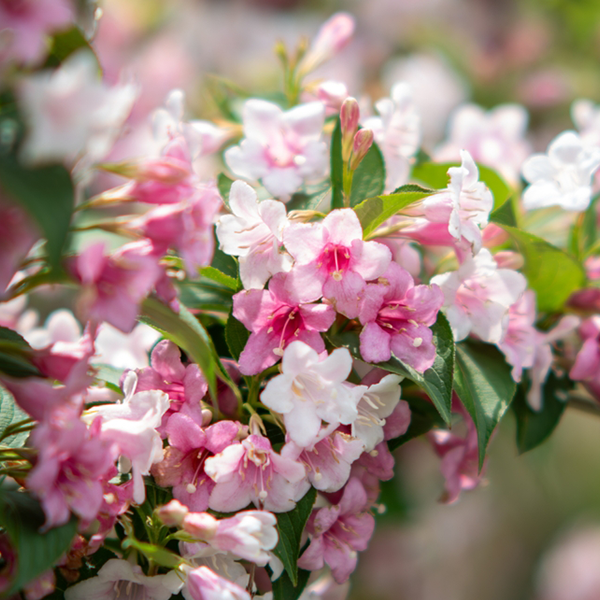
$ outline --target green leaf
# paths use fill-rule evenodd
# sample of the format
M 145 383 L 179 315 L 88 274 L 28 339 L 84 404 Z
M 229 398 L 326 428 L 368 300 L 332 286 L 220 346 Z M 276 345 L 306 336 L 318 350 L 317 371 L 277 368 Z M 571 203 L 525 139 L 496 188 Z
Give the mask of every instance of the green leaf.
M 407 442 L 426 433 L 436 426 L 442 427 L 446 424 L 440 417 L 438 410 L 434 407 L 432 403 L 426 400 L 418 398 L 405 398 L 403 395 L 402 399 L 407 400 L 410 406 L 411 416 L 410 424 L 408 429 L 403 435 L 388 441 L 388 449 L 392 451 Z
M 516 391 L 516 386 L 511 376 L 511 371 L 502 354 L 496 347 L 489 344 L 470 342 L 464 342 L 456 345 L 456 363 L 454 385 L 456 391 L 460 399 L 474 421 L 478 436 L 479 456 L 479 468 L 483 466 L 486 451 L 491 435 L 510 404 Z
M 0 525 L 6 529 L 17 555 L 17 571 L 10 588 L 6 593 L 7 597 L 21 589 L 28 583 L 53 566 L 69 548 L 77 531 L 77 521 L 73 516 L 67 524 L 49 530 L 43 534 L 38 531 L 45 521 L 45 515 L 39 503 L 29 493 L 0 489 Z
M 330 153 L 330 164 L 332 191 L 331 209 L 341 208 L 344 206 L 343 197 L 343 165 L 342 154 L 341 127 L 340 120 L 338 117 L 332 136 Z
M 19 164 L 13 156 L 0 156 L 0 184 L 11 197 L 23 206 L 37 223 L 47 241 L 46 246 L 49 262 L 54 268 L 59 266 L 63 247 L 69 230 L 70 222 L 74 206 L 74 188 L 68 171 L 62 166 L 56 165 L 33 168 L 26 168 Z
M 378 367 L 400 375 L 413 381 L 427 393 L 445 422 L 449 424 L 451 419 L 452 385 L 454 366 L 454 343 L 451 329 L 444 315 L 440 311 L 436 322 L 431 328 L 433 335 L 433 342 L 436 347 L 436 358 L 432 367 L 423 373 L 420 373 L 394 356 L 388 361 L 374 364 Z M 328 338 L 335 347 L 347 347 L 354 357 L 362 360 L 359 349 L 359 335 L 351 332 Z
M 238 279 L 238 264 L 235 258 L 222 252 L 217 246 L 214 252 L 212 261 L 211 262 L 211 266 L 234 279 Z
M 234 181 L 226 175 L 224 173 L 220 173 L 217 178 L 217 187 L 224 203 L 229 210 L 229 197 L 230 189 Z
M 528 281 L 528 286 L 536 292 L 537 305 L 540 312 L 550 312 L 559 311 L 572 293 L 582 287 L 586 280 L 585 272 L 579 262 L 560 249 L 533 235 L 503 224 L 504 229 L 508 232 L 518 251 L 524 258 L 525 264 L 522 270 Z
M 222 312 L 231 310 L 232 304 L 232 294 L 230 289 L 215 285 L 209 282 L 193 282 L 185 281 L 178 284 L 180 302 L 187 307 L 194 310 L 200 310 Z
M 32 349 L 26 340 L 18 333 L 6 327 L 0 327 L 0 371 L 12 377 L 19 377 L 39 376 L 40 373 L 37 367 L 32 364 L 31 357 Z
M 299 193 L 294 194 L 289 202 L 286 206 L 288 214 L 293 211 L 308 210 L 316 210 L 325 197 L 331 193 L 331 187 L 313 194 Z
M 57 33 L 52 37 L 50 50 L 43 68 L 57 68 L 67 58 L 72 54 L 78 50 L 85 49 L 95 55 L 91 47 L 85 37 L 83 33 L 77 26 L 71 28 Z M 100 65 L 98 62 L 98 69 L 100 72 Z
M 120 386 L 120 382 L 124 369 L 120 369 L 108 364 L 99 364 L 95 363 L 93 367 L 96 372 L 96 376 L 95 379 L 105 383 L 107 387 L 111 389 L 117 393 L 122 395 L 122 391 Z
M 421 182 L 437 190 L 442 189 L 447 187 L 449 180 L 447 173 L 448 169 L 452 167 L 461 166 L 458 162 L 441 164 L 429 162 L 430 163 L 423 163 L 414 167 L 411 174 L 411 178 Z M 494 209 L 496 210 L 501 206 L 509 199 L 513 192 L 511 188 L 501 176 L 494 170 L 481 164 L 477 163 L 479 174 L 479 181 L 484 182 L 491 192 L 494 198 Z
M 379 195 L 383 193 L 385 185 L 386 175 L 385 165 L 383 156 L 377 144 L 373 143 L 365 156 L 354 172 L 350 194 L 350 206 L 354 207 L 365 199 Z
M 517 223 L 512 203 L 507 201 L 498 208 L 491 213 L 489 220 L 499 225 L 506 225 L 516 227 Z
M 298 600 L 306 586 L 308 582 L 311 572 L 302 569 L 298 569 L 297 585 L 294 585 L 285 570 L 272 584 L 273 594 L 273 600 Z
M 297 562 L 299 555 L 302 535 L 307 521 L 311 513 L 316 497 L 316 489 L 312 487 L 307 493 L 297 504 L 294 510 L 284 513 L 277 514 L 277 526 L 279 537 L 279 541 L 273 552 L 281 560 L 293 586 L 297 586 L 299 580 Z
M 216 268 L 212 266 L 207 266 L 200 269 L 201 275 L 215 282 L 236 292 L 239 288 L 238 280 L 234 278 L 227 275 Z
M 403 191 L 388 195 L 384 195 L 368 198 L 354 207 L 356 213 L 363 228 L 363 236 L 365 239 L 385 221 L 406 207 L 415 202 L 431 195 L 432 191 L 423 189 L 423 191 Z
M 225 328 L 225 339 L 230 352 L 233 359 L 237 361 L 246 344 L 249 337 L 250 333 L 241 322 L 240 322 L 230 313 Z
M 160 566 L 175 569 L 185 561 L 178 555 L 163 547 L 143 542 L 133 538 L 128 538 L 122 542 L 123 549 L 132 548 L 136 549 L 153 562 Z
M 567 405 L 566 398 L 569 391 L 574 387 L 574 383 L 566 376 L 559 378 L 551 371 L 543 387 L 542 400 L 543 404 L 540 411 L 535 411 L 530 408 L 526 399 L 526 387 L 524 383 L 518 386 L 513 405 L 517 420 L 517 446 L 520 453 L 526 452 L 536 447 L 546 440 L 557 426 Z
M 29 418 L 29 415 L 22 410 L 15 402 L 13 397 L 8 390 L 0 386 L 0 437 L 3 437 L 8 427 L 14 424 Z M 23 432 L 16 434 L 10 435 L 2 439 L 1 444 L 13 448 L 19 448 L 23 447 L 30 432 Z

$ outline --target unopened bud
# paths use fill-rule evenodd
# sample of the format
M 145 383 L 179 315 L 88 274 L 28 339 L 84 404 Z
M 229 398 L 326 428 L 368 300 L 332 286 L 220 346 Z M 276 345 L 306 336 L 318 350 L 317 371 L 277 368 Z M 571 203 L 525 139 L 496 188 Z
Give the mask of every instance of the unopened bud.
M 172 500 L 167 504 L 156 508 L 155 512 L 158 517 L 166 526 L 171 527 L 181 526 L 182 522 L 189 512 L 188 508 L 176 500 Z
M 207 541 L 213 538 L 217 531 L 219 523 L 217 519 L 208 513 L 204 512 L 193 512 L 187 514 L 183 520 L 182 527 L 185 532 L 196 538 Z
M 283 41 L 278 40 L 274 47 L 274 52 L 277 57 L 281 61 L 284 66 L 288 66 L 289 60 L 287 50 Z
M 346 46 L 352 38 L 355 27 L 355 19 L 348 13 L 340 12 L 335 14 L 322 25 L 313 41 L 302 65 L 305 74 L 331 58 Z
M 368 152 L 373 142 L 374 137 L 372 129 L 360 129 L 354 137 L 352 156 L 349 167 L 350 170 L 355 170 Z
M 348 97 L 342 104 L 340 112 L 340 122 L 342 138 L 342 158 L 344 162 L 349 162 L 352 151 L 353 141 L 357 132 L 360 113 L 358 102 L 352 97 Z

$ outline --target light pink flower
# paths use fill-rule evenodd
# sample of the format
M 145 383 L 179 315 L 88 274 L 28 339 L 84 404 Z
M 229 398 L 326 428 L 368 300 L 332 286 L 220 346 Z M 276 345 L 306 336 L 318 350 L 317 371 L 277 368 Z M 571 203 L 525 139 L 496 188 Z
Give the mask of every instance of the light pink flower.
M 365 550 L 374 529 L 374 518 L 368 511 L 369 505 L 368 498 L 364 488 L 358 479 L 351 478 L 344 489 L 340 502 L 334 506 L 314 510 L 307 524 L 307 530 L 311 536 L 309 545 L 298 561 L 298 567 L 312 571 L 322 569 L 326 563 L 330 568 L 335 581 L 340 584 L 347 580 L 356 567 L 357 559 L 357 551 Z
M 238 585 L 218 575 L 207 567 L 203 566 L 189 571 L 186 584 L 187 591 L 186 600 L 251 600 L 250 594 L 244 589 Z
M 106 321 L 126 333 L 131 332 L 136 322 L 140 303 L 151 291 L 165 272 L 160 266 L 152 245 L 149 241 L 144 240 L 126 244 L 110 256 L 104 255 L 104 245 L 100 243 L 89 246 L 77 257 L 72 265 L 72 272 L 84 287 L 78 301 L 78 308 L 84 320 L 92 319 L 97 322 Z
M 359 301 L 367 281 L 383 275 L 391 260 L 391 253 L 387 247 L 376 242 L 364 242 L 362 228 L 355 212 L 351 209 L 339 209 L 329 213 L 322 222 L 315 224 L 292 224 L 284 232 L 284 243 L 288 252 L 295 258 L 295 265 L 290 274 L 291 286 L 296 290 L 301 290 L 308 296 L 318 298 L 321 294 L 335 305 L 336 310 L 351 318 L 355 318 L 358 314 Z
M 531 152 L 530 144 L 525 140 L 528 118 L 526 108 L 517 104 L 504 104 L 487 111 L 474 104 L 465 104 L 456 109 L 450 120 L 448 140 L 434 152 L 434 159 L 439 162 L 458 160 L 461 150 L 469 151 L 475 161 L 498 170 L 513 186 L 519 184 L 521 166 Z
M 314 299 L 309 296 L 302 296 L 304 290 L 298 289 L 298 294 L 291 294 L 290 289 L 289 275 L 281 273 L 275 275 L 270 281 L 268 290 L 260 290 L 254 289 L 242 291 L 233 296 L 233 315 L 252 332 L 239 359 L 239 368 L 244 375 L 254 375 L 274 364 L 284 355 L 284 350 L 292 341 L 303 341 L 318 352 L 322 352 L 325 348 L 323 340 L 318 332 L 327 331 L 335 321 L 335 311 L 330 305 L 309 303 Z
M 285 202 L 289 200 L 292 194 L 301 188 L 304 182 L 318 180 L 324 176 L 328 167 L 327 147 L 322 138 L 322 130 L 324 122 L 324 105 L 320 102 L 314 102 L 297 106 L 286 112 L 273 103 L 257 99 L 246 100 L 243 110 L 244 138 L 239 145 L 228 149 L 224 155 L 226 163 L 234 174 L 250 181 L 260 181 L 273 196 Z
M 584 341 L 582 346 L 569 373 L 569 377 L 576 381 L 583 381 L 588 388 L 595 396 L 600 398 L 600 316 L 596 315 L 585 320 L 581 325 L 579 329 L 579 334 Z
M 391 480 L 394 476 L 394 469 L 395 461 L 390 451 L 386 442 L 382 441 L 370 452 L 364 452 L 354 466 L 352 475 L 353 477 L 361 466 L 371 475 L 375 477 L 380 481 L 386 481 Z
M 70 0 L 0 0 L 0 21 L 3 33 L 3 46 L 0 52 L 0 63 L 11 59 L 25 63 L 33 63 L 42 58 L 46 50 L 46 35 L 63 28 L 67 28 L 74 18 L 73 9 Z
M 510 306 L 517 302 L 525 290 L 527 282 L 523 275 L 515 271 L 507 269 L 499 269 L 490 252 L 485 248 L 473 257 L 468 256 L 458 270 L 432 277 L 431 282 L 440 286 L 444 294 L 444 309 L 453 331 L 455 341 L 459 341 L 474 333 L 483 341 L 491 343 L 500 343 L 506 333 L 506 317 Z
M 397 83 L 392 87 L 389 98 L 383 98 L 374 105 L 380 117 L 369 117 L 363 121 L 363 126 L 373 131 L 375 140 L 382 152 L 384 157 L 386 170 L 386 179 L 385 188 L 389 193 L 398 187 L 407 183 L 411 164 L 410 160 L 418 150 L 421 140 L 421 120 L 413 100 L 410 84 L 405 83 Z
M 141 323 L 135 326 L 130 334 L 125 334 L 106 322 L 100 325 L 95 342 L 96 353 L 91 362 L 96 365 L 105 364 L 122 369 L 139 369 L 149 366 L 149 352 L 160 338 L 161 334 L 147 325 Z
M 244 508 L 251 502 L 259 508 L 275 512 L 286 512 L 294 508 L 296 501 L 300 499 L 299 484 L 306 477 L 303 465 L 289 458 L 285 458 L 274 452 L 268 438 L 253 434 L 240 443 L 232 444 L 216 456 L 206 459 L 204 470 L 216 483 L 209 500 L 209 507 L 220 512 L 232 512 Z
M 423 285 L 415 286 L 411 275 L 395 263 L 391 263 L 387 270 L 377 282 L 366 286 L 360 308 L 359 318 L 364 327 L 360 335 L 360 353 L 366 362 L 380 362 L 389 360 L 393 354 L 417 370 L 423 372 L 433 364 L 436 354 L 432 333 L 429 327 L 435 323 L 438 312 L 443 302 L 443 296 L 437 285 L 429 286 Z
M 302 341 L 294 341 L 285 350 L 282 361 L 282 373 L 270 380 L 261 395 L 261 400 L 264 405 L 282 415 L 289 438 L 301 447 L 307 447 L 315 443 L 320 430 L 322 421 L 332 424 L 352 424 L 358 416 L 357 403 L 365 390 L 362 386 L 351 387 L 343 384 L 351 372 L 353 360 L 347 348 L 338 348 L 321 361 L 318 353 Z
M 292 258 L 280 248 L 283 240 L 283 230 L 288 224 L 285 207 L 282 203 L 274 200 L 264 200 L 259 202 L 256 192 L 247 184 L 241 181 L 235 181 L 230 188 L 229 205 L 232 214 L 221 216 L 216 227 L 216 234 L 222 251 L 227 254 L 239 257 L 240 277 L 245 289 L 262 289 L 269 278 L 277 273 L 291 270 Z

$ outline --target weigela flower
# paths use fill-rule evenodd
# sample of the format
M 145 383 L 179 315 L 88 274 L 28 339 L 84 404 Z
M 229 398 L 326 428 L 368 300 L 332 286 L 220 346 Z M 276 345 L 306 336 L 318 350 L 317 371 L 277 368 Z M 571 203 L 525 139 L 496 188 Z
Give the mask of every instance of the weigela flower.
M 290 286 L 289 275 L 279 273 L 271 279 L 268 290 L 260 290 L 254 289 L 242 291 L 233 296 L 233 315 L 250 330 L 251 334 L 239 358 L 239 368 L 244 375 L 253 375 L 273 365 L 283 356 L 285 348 L 293 341 L 302 341 L 321 353 L 326 347 L 319 332 L 328 331 L 335 319 L 335 311 L 330 305 L 309 303 L 315 299 L 310 295 L 304 295 L 303 289 Z M 290 290 L 298 290 L 293 294 Z
M 593 147 L 600 147 L 600 110 L 598 105 L 587 99 L 580 99 L 573 102 L 571 109 L 571 113 L 572 119 L 578 130 L 582 142 L 586 145 Z
M 238 585 L 218 575 L 207 567 L 203 566 L 188 572 L 186 584 L 186 588 L 187 593 L 184 593 L 186 600 L 251 600 L 250 594 L 244 589 Z
M 386 178 L 385 189 L 389 192 L 408 182 L 410 167 L 410 160 L 418 150 L 421 140 L 421 121 L 412 97 L 410 85 L 403 83 L 397 83 L 392 88 L 389 98 L 383 98 L 374 105 L 380 117 L 370 117 L 364 120 L 363 126 L 373 131 L 375 140 L 381 150 L 384 157 L 386 170 Z
M 579 333 L 584 341 L 582 346 L 569 373 L 569 377 L 576 381 L 583 381 L 596 397 L 600 397 L 600 316 L 593 316 L 582 323 L 579 329 Z
M 228 149 L 224 155 L 226 163 L 234 174 L 250 181 L 260 181 L 273 196 L 287 202 L 293 193 L 300 189 L 305 181 L 314 181 L 323 177 L 328 169 L 328 160 L 327 147 L 321 136 L 325 114 L 322 102 L 314 102 L 297 106 L 285 112 L 277 105 L 260 99 L 250 99 L 244 103 L 243 114 L 244 138 L 239 145 Z
M 290 344 L 283 354 L 282 365 L 282 373 L 270 380 L 261 395 L 262 404 L 283 415 L 284 421 L 289 438 L 301 447 L 307 447 L 315 442 L 321 428 L 322 421 L 332 424 L 351 424 L 358 416 L 357 403 L 365 389 L 359 386 L 352 388 L 343 384 L 351 372 L 353 360 L 347 348 L 338 348 L 321 361 L 318 352 L 299 340 Z
M 141 301 L 149 294 L 164 273 L 160 266 L 152 244 L 146 240 L 126 244 L 110 256 L 105 256 L 103 243 L 92 244 L 77 257 L 72 265 L 72 272 L 84 287 L 78 301 L 78 308 L 85 320 L 91 319 L 97 322 L 106 321 L 126 333 L 131 332 L 136 322 Z
M 377 363 L 389 360 L 393 354 L 417 370 L 423 372 L 431 366 L 435 360 L 436 352 L 430 327 L 436 320 L 438 312 L 443 302 L 443 295 L 437 285 L 428 286 L 424 285 L 415 286 L 411 275 L 395 263 L 391 263 L 387 270 L 376 283 L 371 283 L 366 287 L 360 308 L 359 318 L 364 327 L 360 335 L 360 351 L 364 361 Z
M 500 343 L 506 333 L 507 322 L 505 318 L 508 313 L 509 307 L 517 302 L 525 290 L 527 282 L 524 276 L 516 271 L 505 269 L 499 269 L 490 252 L 485 248 L 473 257 L 468 256 L 458 270 L 435 276 L 431 280 L 432 284 L 436 284 L 442 289 L 444 296 L 444 309 L 453 331 L 455 341 L 459 341 L 474 333 L 483 341 L 491 343 Z
M 221 512 L 230 512 L 237 511 L 245 507 L 251 502 L 259 508 L 275 512 L 286 512 L 293 509 L 296 501 L 300 499 L 299 488 L 299 484 L 304 480 L 305 472 L 303 465 L 291 459 L 283 457 L 274 451 L 268 438 L 253 434 L 241 442 L 232 444 L 215 456 L 207 459 L 205 463 L 205 471 L 216 483 L 209 500 L 209 508 Z
M 516 104 L 502 104 L 487 112 L 476 104 L 467 104 L 459 107 L 452 115 L 449 127 L 449 139 L 434 152 L 434 159 L 439 162 L 458 160 L 461 149 L 468 151 L 477 162 L 498 170 L 514 186 L 519 183 L 521 166 L 531 152 L 530 145 L 525 138 L 529 114 L 523 106 Z
M 375 477 L 380 481 L 387 481 L 392 479 L 394 475 L 394 469 L 395 461 L 388 447 L 386 442 L 382 442 L 369 452 L 364 452 L 353 466 L 353 476 L 361 466 L 370 474 Z
M 229 206 L 232 214 L 220 216 L 216 229 L 220 249 L 226 254 L 239 257 L 240 277 L 245 289 L 262 289 L 269 278 L 277 273 L 290 270 L 292 263 L 291 257 L 280 249 L 283 239 L 283 230 L 288 224 L 285 207 L 282 203 L 274 200 L 264 200 L 259 202 L 256 192 L 247 184 L 241 181 L 236 181 L 232 184 L 229 196 Z
M 362 227 L 353 209 L 339 209 L 329 213 L 322 222 L 315 224 L 292 224 L 284 232 L 284 243 L 288 251 L 296 261 L 290 275 L 290 286 L 316 299 L 322 295 L 333 303 L 337 311 L 350 318 L 355 318 L 358 314 L 358 303 L 367 281 L 383 275 L 391 260 L 391 252 L 387 247 L 376 242 L 364 242 Z
M 140 566 L 121 559 L 110 559 L 100 569 L 97 576 L 85 580 L 65 590 L 65 600 L 112 600 L 116 598 L 143 598 L 149 600 L 168 600 L 182 588 L 183 582 L 176 571 L 170 571 L 165 575 L 146 576 Z
M 26 77 L 19 83 L 18 96 L 29 127 L 22 151 L 25 159 L 32 163 L 63 161 L 72 162 L 84 152 L 88 160 L 98 161 L 108 153 L 130 111 L 136 95 L 136 88 L 130 85 L 123 85 L 109 88 L 99 79 L 97 61 L 91 52 L 78 51 L 67 58 L 56 71 L 46 70 Z
M 535 154 L 529 157 L 522 167 L 523 176 L 530 184 L 523 193 L 523 205 L 526 210 L 557 205 L 568 211 L 583 211 L 589 206 L 592 193 L 592 177 L 600 165 L 600 148 L 586 146 L 574 131 L 565 131 L 555 138 L 548 147 L 547 154 Z
M 330 568 L 333 576 L 337 583 L 344 583 L 355 569 L 357 561 L 357 551 L 365 550 L 373 532 L 375 523 L 372 515 L 368 512 L 369 504 L 366 491 L 358 479 L 351 478 L 344 489 L 340 502 L 332 506 L 315 510 L 311 515 L 307 524 L 307 530 L 311 536 L 310 544 L 298 561 L 298 567 L 312 571 L 322 569 L 326 563 Z

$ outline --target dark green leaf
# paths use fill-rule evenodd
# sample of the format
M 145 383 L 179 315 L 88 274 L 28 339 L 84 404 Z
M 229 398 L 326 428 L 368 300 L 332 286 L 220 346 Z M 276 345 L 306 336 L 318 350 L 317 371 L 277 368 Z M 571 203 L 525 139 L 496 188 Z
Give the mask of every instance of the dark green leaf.
M 223 173 L 220 173 L 217 178 L 217 186 L 220 194 L 225 205 L 229 209 L 229 196 L 231 185 L 233 184 L 234 180 L 233 180 Z
M 528 286 L 536 292 L 538 311 L 547 312 L 559 311 L 572 293 L 582 287 L 586 279 L 585 272 L 579 262 L 560 249 L 533 235 L 509 226 L 503 225 L 504 229 L 508 232 L 518 251 L 524 258 L 525 264 L 522 270 L 528 281 Z
M 403 192 L 369 198 L 354 207 L 356 213 L 363 228 L 363 237 L 366 238 L 382 224 L 388 219 L 409 205 L 430 195 L 431 191 L 411 191 L 409 192 Z
M 43 68 L 57 68 L 65 59 L 78 50 L 85 49 L 92 53 L 92 49 L 82 32 L 78 27 L 74 27 L 57 33 L 52 37 L 50 50 Z M 100 66 L 98 62 L 98 70 L 100 70 Z
M 329 186 L 326 190 L 322 190 L 313 194 L 298 193 L 293 195 L 291 200 L 286 206 L 288 214 L 293 211 L 308 210 L 316 210 L 319 205 L 327 195 L 331 194 L 331 189 Z
M 0 371 L 12 377 L 19 377 L 40 376 L 40 371 L 31 363 L 31 357 L 32 349 L 26 340 L 18 333 L 6 327 L 0 327 Z
M 298 575 L 297 584 L 295 587 L 286 571 L 281 574 L 279 578 L 272 583 L 273 593 L 273 600 L 298 600 L 308 582 L 311 572 L 302 569 L 298 569 Z
M 403 399 L 409 402 L 411 413 L 411 421 L 408 430 L 402 436 L 388 441 L 388 448 L 392 451 L 407 442 L 426 433 L 436 426 L 443 427 L 445 424 L 441 418 L 439 413 L 432 403 L 426 400 L 417 398 L 405 398 L 403 395 Z
M 300 550 L 301 538 L 307 521 L 311 513 L 316 497 L 316 489 L 312 487 L 307 493 L 297 504 L 294 510 L 284 513 L 277 514 L 277 527 L 279 535 L 279 541 L 273 552 L 281 560 L 293 586 L 297 586 L 299 580 L 297 562 Z
M 186 281 L 178 284 L 180 301 L 187 307 L 194 310 L 206 310 L 222 312 L 230 310 L 232 305 L 232 294 L 230 289 L 215 285 L 209 282 L 192 282 Z
M 536 447 L 546 440 L 554 430 L 558 424 L 567 404 L 566 396 L 575 384 L 566 376 L 559 378 L 551 371 L 543 387 L 542 400 L 543 404 L 540 411 L 533 411 L 527 403 L 526 394 L 527 384 L 523 383 L 518 386 L 513 405 L 517 420 L 517 446 L 520 453 L 526 452 Z
M 12 198 L 23 206 L 37 223 L 47 241 L 46 246 L 49 261 L 51 265 L 55 267 L 59 266 L 62 251 L 69 229 L 71 217 L 74 206 L 74 191 L 69 172 L 62 166 L 56 165 L 33 168 L 26 168 L 19 164 L 14 157 L 10 156 L 0 157 L 0 183 L 2 187 Z
M 29 418 L 29 415 L 22 410 L 15 402 L 13 397 L 8 390 L 0 386 L 0 437 L 4 436 L 7 428 L 14 424 Z M 16 434 L 10 435 L 2 439 L 1 445 L 13 448 L 22 448 L 30 432 L 24 432 Z
M 211 266 L 234 279 L 238 279 L 238 264 L 235 258 L 222 252 L 220 249 L 216 248 L 214 252 L 212 261 L 211 262 Z
M 241 322 L 240 322 L 230 313 L 225 329 L 225 339 L 232 357 L 237 361 L 246 344 L 249 337 L 250 333 Z
M 456 345 L 456 363 L 454 383 L 455 389 L 460 399 L 474 421 L 478 436 L 479 454 L 479 467 L 483 466 L 486 451 L 491 435 L 510 404 L 516 391 L 516 386 L 511 376 L 511 370 L 500 351 L 494 346 L 488 344 L 472 342 L 464 342 Z
M 158 565 L 170 568 L 176 568 L 184 561 L 181 557 L 167 549 L 156 545 L 147 543 L 132 538 L 128 538 L 122 542 L 123 549 L 134 548 L 143 554 L 144 556 Z
M 330 168 L 331 174 L 332 194 L 331 209 L 341 208 L 344 206 L 343 197 L 343 166 L 342 153 L 341 130 L 341 126 L 339 118 L 338 118 L 333 132 L 331 142 Z
M 234 292 L 238 291 L 239 287 L 238 281 L 234 278 L 227 275 L 216 268 L 211 266 L 201 268 L 201 275 L 217 283 L 234 291 Z
M 38 531 L 45 521 L 45 514 L 38 502 L 27 493 L 1 489 L 0 494 L 0 525 L 6 529 L 17 555 L 17 572 L 6 595 L 9 596 L 53 566 L 69 548 L 77 531 L 77 521 L 74 517 L 65 525 L 51 529 L 43 534 Z
M 386 178 L 386 173 L 384 159 L 380 150 L 376 143 L 373 143 L 371 147 L 355 171 L 353 176 L 350 197 L 350 206 L 354 207 L 365 199 L 383 194 Z

